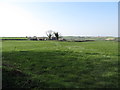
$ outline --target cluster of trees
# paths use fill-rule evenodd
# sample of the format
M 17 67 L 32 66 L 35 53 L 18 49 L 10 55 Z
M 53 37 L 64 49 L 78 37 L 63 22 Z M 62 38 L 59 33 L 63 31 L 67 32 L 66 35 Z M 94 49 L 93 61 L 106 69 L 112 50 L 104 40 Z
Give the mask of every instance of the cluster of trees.
M 51 31 L 53 30 L 48 30 L 46 33 L 46 34 L 48 37 L 50 41 L 53 37 L 55 37 L 57 41 L 61 36 L 59 32 Z

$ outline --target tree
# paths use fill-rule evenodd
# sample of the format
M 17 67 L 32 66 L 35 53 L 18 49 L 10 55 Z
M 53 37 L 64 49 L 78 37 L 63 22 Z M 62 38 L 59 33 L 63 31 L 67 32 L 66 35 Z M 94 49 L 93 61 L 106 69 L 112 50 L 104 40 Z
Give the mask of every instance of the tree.
M 46 33 L 47 37 L 48 35 L 49 40 L 52 39 L 53 33 L 53 31 L 52 30 L 48 30 Z
M 59 39 L 60 35 L 60 33 L 56 32 L 54 32 L 54 34 L 57 40 Z

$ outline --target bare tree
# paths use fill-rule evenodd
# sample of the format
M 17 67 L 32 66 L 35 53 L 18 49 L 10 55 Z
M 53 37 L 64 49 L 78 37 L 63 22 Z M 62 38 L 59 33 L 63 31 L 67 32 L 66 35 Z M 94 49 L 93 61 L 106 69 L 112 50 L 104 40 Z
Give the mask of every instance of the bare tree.
M 49 40 L 52 39 L 53 33 L 53 31 L 52 30 L 48 30 L 46 33 L 47 37 L 48 35 Z

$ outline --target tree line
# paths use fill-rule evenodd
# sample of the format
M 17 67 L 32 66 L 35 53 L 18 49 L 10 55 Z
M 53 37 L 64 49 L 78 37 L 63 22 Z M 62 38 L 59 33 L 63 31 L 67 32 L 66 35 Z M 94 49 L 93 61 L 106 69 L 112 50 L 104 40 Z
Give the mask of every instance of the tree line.
M 50 41 L 52 38 L 53 37 L 57 38 L 56 39 L 56 40 L 60 40 L 59 39 L 61 36 L 59 32 L 51 31 L 53 30 L 48 30 L 46 33 L 47 36 Z

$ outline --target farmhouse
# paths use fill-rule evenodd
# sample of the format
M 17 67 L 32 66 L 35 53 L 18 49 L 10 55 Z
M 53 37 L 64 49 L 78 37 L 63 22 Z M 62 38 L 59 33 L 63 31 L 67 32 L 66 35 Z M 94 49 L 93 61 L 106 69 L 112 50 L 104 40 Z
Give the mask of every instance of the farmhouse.
M 63 38 L 59 38 L 59 41 L 65 41 L 67 40 Z
M 47 40 L 47 38 L 45 37 L 37 37 L 37 40 Z

